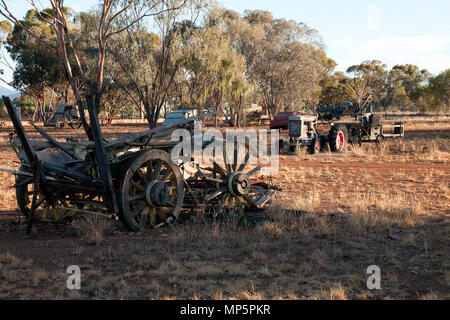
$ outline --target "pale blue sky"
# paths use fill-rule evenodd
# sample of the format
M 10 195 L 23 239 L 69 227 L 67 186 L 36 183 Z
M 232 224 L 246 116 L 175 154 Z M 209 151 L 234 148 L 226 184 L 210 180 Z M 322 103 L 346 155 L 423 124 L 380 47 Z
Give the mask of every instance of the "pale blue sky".
M 294 0 L 218 0 L 222 6 L 242 13 L 246 9 L 258 9 L 271 11 L 276 18 L 284 18 L 306 23 L 310 27 L 318 30 L 327 47 L 327 55 L 335 60 L 338 64 L 337 70 L 344 71 L 350 66 L 371 59 L 379 59 L 390 67 L 399 64 L 415 64 L 435 74 L 450 68 L 450 0 L 358 0 Z M 66 0 L 65 4 L 77 10 L 87 10 L 100 1 L 96 0 Z M 14 13 L 22 17 L 30 6 L 26 0 L 6 0 L 10 5 Z M 49 2 L 41 0 L 44 6 Z

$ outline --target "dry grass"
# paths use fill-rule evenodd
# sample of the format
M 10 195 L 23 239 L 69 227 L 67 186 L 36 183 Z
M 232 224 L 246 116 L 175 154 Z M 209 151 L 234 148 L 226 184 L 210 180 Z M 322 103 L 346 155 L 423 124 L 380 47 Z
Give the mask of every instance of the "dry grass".
M 448 216 L 450 209 L 448 180 L 450 176 L 448 169 L 449 149 L 448 138 L 391 141 L 379 146 L 372 144 L 357 145 L 344 156 L 327 155 L 318 158 L 307 156 L 282 156 L 280 174 L 273 179 L 285 191 L 279 195 L 279 201 L 268 208 L 265 213 L 272 220 L 253 227 L 239 225 L 236 220 L 213 220 L 201 214 L 188 217 L 180 224 L 160 230 L 152 230 L 138 237 L 109 235 L 111 227 L 120 228 L 120 224 L 94 216 L 83 217 L 72 225 L 84 240 L 68 235 L 61 237 L 54 227 L 38 225 L 40 238 L 29 245 L 20 244 L 11 248 L 11 254 L 0 254 L 0 299 L 15 299 L 39 298 L 48 299 L 320 299 L 334 300 L 355 299 L 449 299 L 448 287 L 450 276 L 448 258 L 450 223 Z M 82 271 L 82 291 L 69 291 L 65 286 L 67 265 L 78 264 Z M 12 176 L 0 174 L 2 179 L 0 200 L 6 210 L 15 210 L 14 192 L 7 188 L 14 183 Z M 382 290 L 368 290 L 366 269 L 371 265 L 379 265 L 382 271 Z M 3 166 L 14 168 L 13 154 L 8 151 L 3 159 Z M 32 246 L 45 246 L 45 252 L 37 254 Z M 14 232 L 2 232 L 5 237 L 14 237 Z
M 93 215 L 89 214 L 84 216 L 78 217 L 78 219 L 72 223 L 72 227 L 88 244 L 93 245 L 99 245 L 103 241 L 105 237 L 111 233 L 113 229 L 113 225 L 111 220 L 107 218 L 97 215 Z

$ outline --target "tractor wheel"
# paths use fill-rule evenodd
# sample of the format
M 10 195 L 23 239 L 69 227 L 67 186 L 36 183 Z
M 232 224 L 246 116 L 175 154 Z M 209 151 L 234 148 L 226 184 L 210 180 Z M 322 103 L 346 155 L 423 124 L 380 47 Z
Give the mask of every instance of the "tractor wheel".
M 320 139 L 317 137 L 313 139 L 312 143 L 309 147 L 309 153 L 312 154 L 316 154 L 320 153 L 321 149 L 321 146 Z
M 46 223 L 53 223 L 65 221 L 76 213 L 76 211 L 64 209 L 68 207 L 73 207 L 69 199 L 65 200 L 56 200 L 50 203 L 40 191 L 37 197 L 37 204 L 34 217 L 38 221 Z M 28 218 L 30 214 L 34 190 L 34 183 L 33 178 L 30 178 L 18 175 L 16 179 L 16 197 L 19 208 L 24 217 Z M 67 198 L 68 197 L 62 194 L 58 197 L 62 199 Z M 22 166 L 19 170 L 29 172 Z M 54 196 L 58 196 L 58 193 L 55 193 Z
M 73 130 L 77 130 L 81 128 L 82 124 L 81 120 L 79 119 L 72 119 L 69 124 L 69 125 Z
M 285 149 L 287 148 L 285 148 L 286 142 L 285 144 L 284 140 L 280 139 L 282 140 L 279 140 L 279 154 L 281 155 L 285 153 Z
M 169 154 L 160 150 L 148 150 L 138 154 L 130 160 L 129 165 L 124 172 L 120 181 L 118 198 L 119 210 L 119 216 L 128 230 L 136 232 L 151 228 L 157 228 L 174 222 L 177 218 L 182 208 L 184 196 L 184 186 L 183 181 L 179 167 L 173 163 Z
M 384 136 L 381 135 L 377 136 L 376 141 L 376 143 L 377 145 L 381 145 L 384 141 L 385 140 Z
M 348 140 L 348 131 L 346 126 L 341 124 L 337 124 L 339 125 L 334 125 L 331 129 L 329 135 L 329 142 L 331 150 L 330 151 L 343 153 L 346 149 Z
M 63 129 L 65 126 L 65 121 L 63 120 L 57 120 L 55 124 L 56 129 Z

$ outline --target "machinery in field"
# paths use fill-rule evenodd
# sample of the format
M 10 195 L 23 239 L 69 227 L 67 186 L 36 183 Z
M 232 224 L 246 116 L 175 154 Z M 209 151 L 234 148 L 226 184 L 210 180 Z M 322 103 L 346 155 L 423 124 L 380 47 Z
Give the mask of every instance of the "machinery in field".
M 360 144 L 364 142 L 372 142 L 381 143 L 387 138 L 391 138 L 404 137 L 404 123 L 398 122 L 393 125 L 381 124 L 381 114 L 377 114 L 373 113 L 370 107 L 365 108 L 366 103 L 361 107 L 355 106 L 352 102 L 348 102 L 338 105 L 324 105 L 317 108 L 315 115 L 299 115 L 289 117 L 289 148 L 292 152 L 297 146 L 307 147 L 311 154 L 318 153 L 325 144 L 328 143 L 332 152 L 345 152 L 348 143 L 356 144 Z M 329 124 L 330 128 L 328 132 L 324 134 L 319 134 L 319 126 L 325 124 Z M 342 122 L 342 117 L 352 117 L 355 121 Z
M 69 127 L 75 130 L 81 128 L 82 124 L 78 112 L 78 107 L 74 105 L 64 104 L 58 104 L 55 112 L 51 118 L 43 124 L 44 126 L 51 127 L 56 127 L 57 129 L 61 129 L 67 127 Z
M 307 148 L 310 154 L 316 154 L 320 152 L 321 148 L 321 144 L 320 137 L 316 130 L 318 118 L 317 115 L 307 114 L 301 114 L 297 115 L 293 115 L 289 117 L 289 124 L 288 129 L 289 139 L 289 143 L 280 142 L 280 148 L 284 150 L 287 146 L 290 152 L 294 152 L 298 147 L 302 147 Z
M 345 103 L 337 106 L 321 106 L 317 108 L 318 119 L 323 122 L 329 121 L 331 126 L 330 130 L 327 137 L 331 150 L 335 152 L 344 152 L 348 143 L 356 144 L 360 144 L 364 142 L 372 142 L 381 143 L 387 138 L 393 138 L 404 137 L 404 123 L 398 122 L 393 125 L 381 124 L 382 114 L 373 113 L 370 106 L 366 108 L 367 103 L 364 103 L 360 108 L 350 102 Z M 345 116 L 354 118 L 353 122 L 345 122 L 333 123 L 339 121 Z
M 232 164 L 225 159 L 225 163 L 213 162 L 211 167 L 204 167 L 191 163 L 174 163 L 170 154 L 178 142 L 164 141 L 157 137 L 164 133 L 170 133 L 179 128 L 187 129 L 192 132 L 200 120 L 212 114 L 207 114 L 188 119 L 176 124 L 124 136 L 113 141 L 104 142 L 100 135 L 100 140 L 105 144 L 99 144 L 99 140 L 80 142 L 69 140 L 65 143 L 58 142 L 37 126 L 35 128 L 45 140 L 41 141 L 31 141 L 14 112 L 9 98 L 3 98 L 15 130 L 10 135 L 10 142 L 21 163 L 19 170 L 0 169 L 17 175 L 15 187 L 17 202 L 22 214 L 29 219 L 29 233 L 33 220 L 51 223 L 63 221 L 77 214 L 91 214 L 120 218 L 129 231 L 139 231 L 144 229 L 160 227 L 174 222 L 183 208 L 213 208 L 216 215 L 223 211 L 244 215 L 244 208 L 257 209 L 269 202 L 276 189 L 258 178 L 261 167 L 247 168 L 248 152 L 239 167 L 235 150 Z M 103 150 L 106 157 L 106 166 L 101 165 L 99 150 Z M 203 142 L 203 149 L 212 142 Z

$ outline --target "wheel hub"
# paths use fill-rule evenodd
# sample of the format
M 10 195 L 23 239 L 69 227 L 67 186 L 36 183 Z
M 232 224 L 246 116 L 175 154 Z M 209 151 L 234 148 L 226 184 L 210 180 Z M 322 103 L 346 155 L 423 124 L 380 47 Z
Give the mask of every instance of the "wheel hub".
M 166 183 L 156 180 L 150 183 L 147 187 L 145 194 L 145 198 L 148 204 L 152 207 L 161 208 L 159 207 L 164 207 L 168 204 L 170 197 L 170 192 L 169 188 Z
M 246 195 L 250 192 L 251 188 L 251 184 L 250 179 L 246 174 L 238 172 L 239 173 L 234 173 L 229 176 L 227 186 L 228 187 L 228 191 L 234 196 L 242 196 Z

